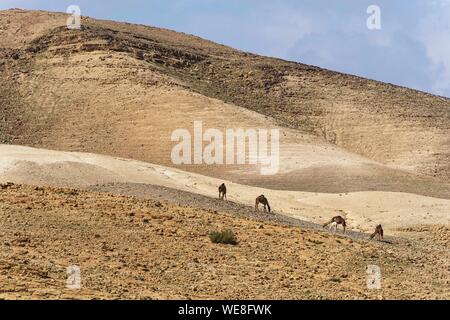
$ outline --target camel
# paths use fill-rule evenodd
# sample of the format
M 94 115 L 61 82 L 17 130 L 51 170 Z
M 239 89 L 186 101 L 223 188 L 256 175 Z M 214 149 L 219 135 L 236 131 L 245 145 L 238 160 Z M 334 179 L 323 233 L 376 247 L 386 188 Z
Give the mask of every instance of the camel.
M 226 195 L 227 191 L 226 187 L 224 183 L 223 183 L 219 186 L 218 191 L 219 189 L 219 198 L 220 200 L 224 200 L 224 197 L 227 201 L 227 197 Z
M 258 209 L 260 203 L 263 204 L 264 208 L 264 212 L 268 211 L 266 210 L 266 206 L 270 214 L 271 210 L 269 203 L 267 199 L 264 195 L 261 195 L 257 197 L 255 203 L 255 210 L 259 210 Z
M 376 226 L 375 231 L 370 237 L 371 241 L 376 235 L 379 241 L 383 240 L 383 229 L 381 225 L 382 224 L 380 224 Z
M 325 227 L 333 223 L 335 223 L 335 231 L 337 231 L 337 228 L 340 223 L 343 227 L 343 233 L 345 233 L 346 229 L 346 222 L 344 218 L 340 216 L 335 216 L 328 222 L 324 224 L 323 223 L 323 227 Z

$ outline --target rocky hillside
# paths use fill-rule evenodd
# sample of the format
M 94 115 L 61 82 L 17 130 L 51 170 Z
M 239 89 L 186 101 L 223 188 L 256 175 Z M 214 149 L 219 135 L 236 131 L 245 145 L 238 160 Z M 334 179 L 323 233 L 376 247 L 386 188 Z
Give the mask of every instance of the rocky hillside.
M 81 30 L 69 30 L 65 26 L 67 16 L 63 14 L 17 10 L 0 11 L 0 143 L 22 144 L 63 150 L 96 152 L 167 164 L 167 153 L 154 152 L 178 125 L 184 125 L 212 110 L 215 116 L 225 119 L 234 112 L 231 106 L 243 107 L 274 119 L 279 125 L 300 130 L 298 134 L 315 135 L 344 149 L 392 167 L 449 181 L 450 175 L 450 100 L 401 87 L 334 72 L 311 66 L 248 54 L 189 35 L 151 27 L 83 18 Z M 172 117 L 186 117 L 186 122 L 177 122 Z M 218 117 L 212 125 L 222 122 Z M 165 124 L 163 131 L 159 126 Z

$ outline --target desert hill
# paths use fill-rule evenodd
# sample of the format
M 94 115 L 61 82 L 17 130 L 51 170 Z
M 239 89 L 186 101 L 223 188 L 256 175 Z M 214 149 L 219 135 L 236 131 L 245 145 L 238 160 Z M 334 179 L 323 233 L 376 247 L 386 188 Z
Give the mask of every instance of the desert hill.
M 189 35 L 151 27 L 83 18 L 81 30 L 70 30 L 65 27 L 67 14 L 18 10 L 0 11 L 0 74 L 0 142 L 60 150 L 90 152 L 135 159 L 167 166 L 174 166 L 170 159 L 171 133 L 178 128 L 192 129 L 193 120 L 202 120 L 206 128 L 281 128 L 280 174 L 265 178 L 256 173 L 258 169 L 247 166 L 177 166 L 181 169 L 256 186 L 263 184 L 268 188 L 322 192 L 346 192 L 372 190 L 409 192 L 428 195 L 426 190 L 447 190 L 450 175 L 449 156 L 450 100 L 401 87 L 334 72 L 306 65 L 248 54 Z

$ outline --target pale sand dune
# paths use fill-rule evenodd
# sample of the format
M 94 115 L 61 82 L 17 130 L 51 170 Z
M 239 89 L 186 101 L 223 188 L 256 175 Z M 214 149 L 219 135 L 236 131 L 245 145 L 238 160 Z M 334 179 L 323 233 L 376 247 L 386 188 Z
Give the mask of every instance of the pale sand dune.
M 217 187 L 222 180 L 144 162 L 85 153 L 61 152 L 20 146 L 0 145 L 0 182 L 10 182 L 27 184 L 63 186 L 82 188 L 90 185 L 114 182 L 131 183 L 143 183 L 163 186 L 217 198 Z M 382 223 L 386 230 L 393 230 L 400 227 L 427 224 L 450 224 L 450 200 L 422 196 L 413 194 L 375 191 L 355 192 L 344 194 L 332 194 L 274 190 L 248 186 L 225 181 L 229 188 L 228 200 L 252 206 L 256 195 L 265 194 L 276 212 L 289 216 L 320 223 L 336 214 L 340 214 L 346 216 L 352 229 L 370 232 L 377 223 Z

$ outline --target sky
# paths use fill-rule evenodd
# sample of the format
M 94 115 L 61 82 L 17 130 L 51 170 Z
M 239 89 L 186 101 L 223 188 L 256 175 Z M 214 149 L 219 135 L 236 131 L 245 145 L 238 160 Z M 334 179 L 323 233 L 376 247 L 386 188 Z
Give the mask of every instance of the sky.
M 69 5 L 79 5 L 82 15 L 98 18 L 130 22 L 166 28 L 195 35 L 248 52 L 314 65 L 333 70 L 408 87 L 444 96 L 450 97 L 450 0 L 264 0 L 111 0 L 107 1 L 81 0 L 0 0 L 0 9 L 16 8 L 35 9 L 65 12 Z M 367 20 L 380 22 L 378 29 L 368 28 Z M 379 7 L 379 15 L 374 16 L 374 11 L 368 11 L 369 5 Z

